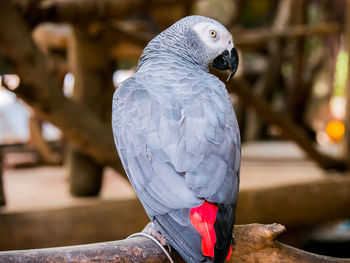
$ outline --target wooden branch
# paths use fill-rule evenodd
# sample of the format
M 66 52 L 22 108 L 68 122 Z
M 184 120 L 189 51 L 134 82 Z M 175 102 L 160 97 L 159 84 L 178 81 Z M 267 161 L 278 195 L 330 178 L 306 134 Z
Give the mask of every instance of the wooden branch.
M 144 0 L 124 0 L 122 1 L 114 0 L 32 0 L 28 1 L 12 0 L 15 4 L 21 8 L 25 15 L 27 21 L 31 24 L 35 24 L 43 21 L 81 23 L 87 23 L 93 20 L 105 20 L 112 17 L 119 18 L 124 18 L 129 15 L 144 11 L 146 5 L 149 9 L 160 7 L 160 8 L 170 6 L 188 4 L 188 0 L 154 0 L 150 1 Z M 281 30 L 273 31 L 269 29 L 261 29 L 236 35 L 240 37 L 236 39 L 237 46 L 247 46 L 249 47 L 263 44 L 273 38 L 293 38 L 302 36 L 317 35 L 326 35 L 340 33 L 340 26 L 336 23 L 325 23 L 313 26 L 302 25 Z
M 39 155 L 42 162 L 46 164 L 57 165 L 61 165 L 62 163 L 62 156 L 58 153 L 57 153 L 52 149 L 50 145 L 44 138 L 42 132 L 42 121 L 39 119 L 34 115 L 32 115 L 29 120 L 30 138 L 31 143 L 33 143 L 38 152 Z
M 286 38 L 301 37 L 308 35 L 326 35 L 339 33 L 339 25 L 335 23 L 326 23 L 324 24 L 309 26 L 295 26 L 287 27 L 282 30 L 261 29 L 247 30 L 241 32 L 233 33 L 236 46 L 243 49 L 263 46 L 272 39 L 273 40 Z M 131 30 L 124 25 L 125 23 L 112 22 L 106 24 L 109 30 L 109 36 L 111 43 L 128 42 L 140 47 L 144 48 L 147 44 L 154 36 L 153 34 Z M 67 49 L 68 38 L 71 36 L 71 32 L 65 26 L 66 30 L 59 30 L 59 36 L 57 36 L 57 27 L 63 27 L 60 25 L 51 24 L 38 28 L 34 33 L 35 40 L 46 49 L 53 48 Z M 113 57 L 121 57 L 125 55 L 124 52 L 117 52 Z M 142 52 L 141 48 L 138 52 L 134 52 L 135 56 L 139 56 Z M 40 34 L 40 38 L 36 36 Z M 44 37 L 45 33 L 48 37 Z M 56 38 L 52 38 L 54 34 Z
M 308 36 L 324 36 L 340 33 L 340 26 L 336 23 L 325 23 L 323 24 L 315 25 L 311 26 L 307 25 L 292 26 L 281 29 L 263 29 L 245 30 L 241 32 L 233 32 L 234 40 L 236 46 L 242 49 L 258 48 L 266 44 L 271 40 L 279 40 L 287 38 L 296 38 Z M 144 32 L 135 31 L 131 31 L 119 23 L 113 23 L 108 25 L 111 31 L 111 40 L 116 43 L 122 39 L 123 41 L 127 41 L 142 48 L 146 46 L 149 41 L 155 36 Z M 125 52 L 117 52 L 119 51 L 113 53 L 115 57 L 119 57 L 123 56 Z M 135 56 L 139 56 L 142 50 L 138 50 L 140 51 L 135 53 Z
M 340 33 L 340 26 L 336 23 L 323 23 L 325 24 L 313 25 L 314 26 L 305 25 L 291 26 L 284 29 L 277 29 L 273 30 L 265 28 L 250 30 L 245 30 L 241 32 L 232 32 L 233 34 L 235 44 L 238 48 L 245 49 L 258 48 L 266 44 L 271 40 L 279 40 L 289 38 L 296 38 L 308 36 L 325 36 Z M 153 35 L 143 33 L 145 32 L 131 31 L 116 23 L 110 24 L 112 39 L 116 42 L 121 39 L 128 41 L 133 44 L 142 47 L 146 46 L 149 41 L 155 36 Z M 123 52 L 114 52 L 117 57 L 123 55 Z M 135 55 L 139 56 L 141 54 L 141 50 Z
M 347 163 L 345 159 L 336 158 L 325 154 L 319 151 L 316 146 L 305 131 L 289 117 L 285 114 L 279 113 L 272 109 L 266 101 L 261 97 L 256 96 L 250 89 L 248 84 L 241 80 L 234 79 L 226 84 L 229 91 L 237 94 L 244 104 L 254 110 L 267 122 L 279 126 L 284 137 L 297 143 L 301 149 L 303 149 L 311 159 L 315 161 L 320 167 L 326 169 L 347 170 Z M 226 75 L 220 72 L 216 72 L 222 81 L 225 81 Z
M 250 48 L 263 45 L 264 44 L 272 39 L 296 38 L 308 36 L 323 36 L 336 34 L 341 32 L 340 24 L 332 22 L 330 23 L 325 23 L 313 26 L 307 25 L 299 25 L 295 26 L 287 27 L 281 30 L 261 29 L 257 29 L 249 31 L 237 32 L 233 34 L 234 38 L 235 46 L 243 48 Z
M 31 262 L 42 263 L 49 263 L 53 262 L 57 263 L 74 262 L 84 262 L 113 263 L 119 262 L 123 263 L 142 262 L 156 263 L 157 262 L 167 262 L 167 259 L 165 255 L 153 241 L 143 237 L 134 238 L 125 240 L 109 242 L 75 246 L 44 249 L 21 251 L 0 252 L 0 263 L 10 263 L 14 262 L 19 263 Z M 177 254 L 177 262 L 182 262 Z M 175 258 L 176 253 L 174 252 L 172 254 Z
M 275 240 L 277 236 L 285 231 L 285 226 L 278 224 L 263 225 L 259 224 L 253 224 L 249 225 L 241 225 L 235 226 L 234 232 L 237 242 L 236 247 L 232 254 L 230 262 L 251 262 L 262 263 L 267 262 L 271 263 L 276 262 L 295 263 L 300 262 L 307 263 L 316 262 L 321 263 L 332 262 L 337 263 L 344 262 L 350 262 L 350 259 L 341 259 L 322 256 L 311 253 L 285 245 Z
M 72 37 L 72 27 L 68 24 L 59 24 L 47 22 L 48 23 L 43 23 L 35 27 L 32 31 L 32 37 L 34 42 L 43 53 L 48 53 L 51 49 L 58 50 L 64 50 L 68 49 L 68 43 Z
M 32 41 L 29 29 L 24 21 L 9 0 L 4 0 L 0 2 L 0 16 L 4 21 L 0 25 L 0 53 L 6 60 L 6 61 L 20 77 L 21 83 L 19 87 L 13 91 L 35 110 L 40 116 L 40 117 L 49 121 L 61 128 L 65 136 L 70 140 L 83 152 L 89 155 L 99 163 L 105 165 L 110 165 L 118 171 L 124 173 L 115 149 L 112 132 L 109 123 L 103 121 L 85 107 L 65 97 L 61 88 L 48 69 L 43 55 L 41 54 Z
M 245 30 L 241 32 L 232 32 L 234 37 L 235 46 L 242 48 L 250 48 L 260 46 L 265 44 L 271 40 L 275 40 L 289 38 L 296 38 L 308 36 L 322 36 L 340 33 L 340 28 L 339 24 L 335 23 L 325 23 L 321 24 L 312 26 L 306 25 L 300 25 L 281 28 L 277 28 L 272 30 L 267 28 L 256 29 L 250 30 Z M 140 35 L 138 31 L 131 32 L 125 29 L 117 23 L 113 23 L 111 27 L 117 35 L 121 35 L 127 39 L 131 42 L 137 45 L 145 46 L 155 35 L 146 35 L 141 32 Z
M 153 34 L 149 34 L 144 32 L 134 31 L 129 30 L 121 23 L 113 22 L 109 24 L 109 26 L 110 32 L 112 36 L 115 35 L 115 39 L 114 43 L 121 40 L 132 43 L 139 46 L 144 47 L 148 44 L 148 42 L 152 40 L 152 38 L 156 36 Z
M 42 0 L 37 3 L 36 8 L 33 8 L 33 4 L 31 10 L 23 10 L 27 21 L 32 25 L 45 21 L 79 23 L 79 24 L 86 23 L 96 20 L 106 21 L 110 18 L 124 18 L 133 14 L 144 13 L 145 8 L 152 8 L 165 7 L 186 4 L 188 0 L 154 0 L 150 1 L 144 0 L 68 0 Z M 16 3 L 17 0 L 11 0 Z
M 120 262 L 169 262 L 163 251 L 152 241 L 145 237 L 134 237 L 134 238 L 117 241 L 76 246 L 31 250 L 0 252 L 0 263 L 23 262 L 34 262 L 43 263 L 54 262 L 58 263 L 62 262 L 97 262 L 101 263 Z M 285 245 L 275 240 L 277 236 L 285 231 L 285 227 L 279 224 L 264 225 L 258 224 L 244 225 L 234 227 L 234 232 L 237 244 L 232 254 L 230 262 L 285 262 L 290 263 L 309 262 L 328 263 L 326 262 L 339 263 L 343 263 L 350 262 L 350 259 L 341 259 L 317 255 L 291 247 Z M 184 262 L 173 249 L 171 255 L 175 262 Z
M 305 85 L 304 76 L 307 67 L 305 67 L 305 55 L 306 53 L 304 49 L 305 41 L 305 37 L 301 37 L 296 40 L 293 54 L 292 63 L 293 70 L 292 73 L 293 74 L 292 81 L 292 85 L 288 108 L 291 117 L 297 124 L 302 125 L 304 124 L 304 119 L 306 107 L 308 101 L 310 97 L 312 85 Z M 294 2 L 294 23 L 301 25 L 306 23 L 306 12 L 307 4 L 305 0 L 298 0 Z

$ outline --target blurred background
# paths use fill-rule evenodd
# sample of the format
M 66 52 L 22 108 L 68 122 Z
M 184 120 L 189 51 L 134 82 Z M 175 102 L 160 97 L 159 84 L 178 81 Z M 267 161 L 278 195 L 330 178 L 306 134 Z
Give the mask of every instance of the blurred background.
M 287 227 L 287 232 L 279 237 L 284 243 L 320 254 L 350 258 L 350 116 L 349 103 L 350 0 L 152 0 L 2 0 L 0 6 L 0 250 L 24 249 L 78 244 L 122 239 L 144 227 L 148 220 L 125 176 L 114 146 L 110 121 L 112 96 L 119 83 L 134 74 L 140 54 L 150 39 L 182 17 L 193 14 L 199 14 L 216 19 L 226 26 L 232 34 L 240 56 L 240 64 L 237 74 L 227 85 L 236 112 L 242 135 L 242 151 L 241 188 L 237 214 L 237 224 L 279 222 Z M 212 72 L 224 79 L 226 74 Z

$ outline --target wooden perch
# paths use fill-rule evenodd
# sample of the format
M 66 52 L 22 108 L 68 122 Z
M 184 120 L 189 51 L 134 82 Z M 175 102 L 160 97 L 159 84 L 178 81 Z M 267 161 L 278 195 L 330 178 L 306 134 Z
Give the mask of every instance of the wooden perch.
M 54 262 L 58 263 L 62 262 L 97 262 L 101 263 L 122 262 L 168 262 L 167 257 L 154 242 L 145 237 L 135 237 L 125 240 L 66 247 L 62 247 L 31 250 L 0 252 L 0 263 L 23 262 L 34 262 L 43 263 Z M 232 254 L 230 262 L 273 262 L 283 262 L 288 263 L 311 262 L 325 263 L 329 262 L 336 263 L 343 263 L 350 262 L 350 259 L 341 259 L 317 255 L 285 245 L 275 240 L 277 236 L 285 231 L 285 227 L 279 224 L 262 225 L 260 224 L 252 224 L 250 225 L 239 225 L 235 227 L 234 232 L 237 244 Z M 173 249 L 171 255 L 175 262 L 184 262 Z
M 285 231 L 285 226 L 278 224 L 263 225 L 259 224 L 252 224 L 250 225 L 241 225 L 235 226 L 234 232 L 237 243 L 236 247 L 232 254 L 230 262 L 251 262 L 260 263 L 267 262 L 272 263 L 276 262 L 293 263 L 301 262 L 306 263 L 316 262 L 321 263 L 331 262 L 335 263 L 344 262 L 350 262 L 350 259 L 339 259 L 318 255 L 288 246 L 275 240 L 276 237 Z

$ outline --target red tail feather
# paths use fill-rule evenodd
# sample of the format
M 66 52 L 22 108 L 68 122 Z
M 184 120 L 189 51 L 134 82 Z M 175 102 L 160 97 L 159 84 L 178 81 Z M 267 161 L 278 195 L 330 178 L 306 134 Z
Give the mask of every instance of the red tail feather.
M 214 227 L 218 207 L 216 204 L 205 201 L 201 206 L 190 209 L 190 220 L 193 225 L 202 237 L 202 251 L 205 256 L 214 257 L 214 246 L 216 241 L 216 237 Z M 231 255 L 231 246 L 228 254 L 226 260 L 229 260 Z

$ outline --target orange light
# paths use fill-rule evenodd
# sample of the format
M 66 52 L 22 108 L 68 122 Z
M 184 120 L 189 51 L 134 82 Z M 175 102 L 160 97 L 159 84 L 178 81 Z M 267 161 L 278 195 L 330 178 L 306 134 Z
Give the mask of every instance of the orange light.
M 339 142 L 343 139 L 345 131 L 345 129 L 344 124 L 340 121 L 329 121 L 326 127 L 326 132 L 330 139 L 334 142 Z

